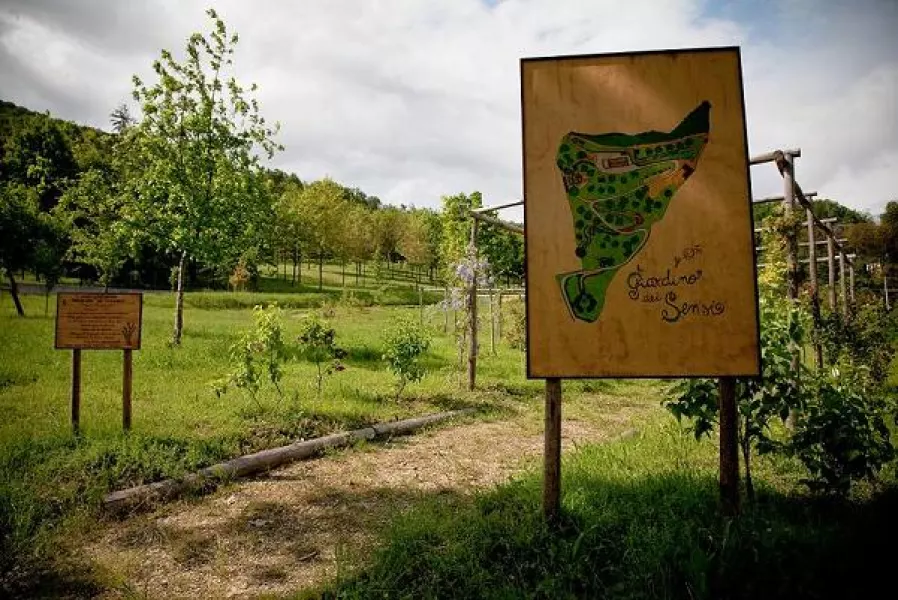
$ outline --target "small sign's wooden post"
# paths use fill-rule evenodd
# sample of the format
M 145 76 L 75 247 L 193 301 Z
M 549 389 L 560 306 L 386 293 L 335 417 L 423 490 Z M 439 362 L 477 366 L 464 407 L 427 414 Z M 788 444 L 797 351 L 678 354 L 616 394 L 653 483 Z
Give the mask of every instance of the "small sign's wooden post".
M 71 421 L 73 433 L 77 435 L 79 433 L 80 423 L 81 378 L 81 348 L 76 348 L 72 350 L 72 366 L 71 389 Z
M 80 426 L 81 350 L 123 349 L 123 427 L 127 432 L 131 427 L 132 371 L 132 351 L 141 347 L 142 295 L 138 293 L 111 294 L 107 293 L 79 293 L 59 292 L 57 296 L 56 324 L 54 345 L 56 349 L 71 349 L 73 353 L 72 363 L 71 418 L 73 431 L 77 434 Z
M 547 378 L 545 392 L 544 474 L 543 503 L 544 514 L 547 520 L 552 521 L 558 517 L 560 503 L 561 439 L 561 408 L 562 390 L 560 378 Z
M 739 512 L 739 470 L 738 447 L 738 421 L 736 401 L 735 378 L 731 377 L 720 377 L 719 382 L 719 397 L 720 439 L 719 460 L 720 480 L 719 484 L 721 505 L 724 514 L 728 516 L 736 516 Z
M 132 368 L 132 349 L 123 349 L 123 429 L 128 432 L 131 428 L 132 380 L 133 371 Z

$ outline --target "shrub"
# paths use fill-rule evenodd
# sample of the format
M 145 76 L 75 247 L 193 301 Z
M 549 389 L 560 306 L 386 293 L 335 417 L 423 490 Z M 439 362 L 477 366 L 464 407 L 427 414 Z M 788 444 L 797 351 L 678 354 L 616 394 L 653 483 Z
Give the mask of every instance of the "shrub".
M 808 382 L 808 402 L 798 418 L 789 447 L 810 472 L 811 478 L 803 481 L 813 490 L 838 495 L 847 495 L 854 481 L 874 478 L 883 465 L 894 458 L 895 453 L 884 418 L 891 410 L 887 400 L 877 394 L 868 371 L 844 362 L 838 366 Z
M 312 313 L 304 317 L 298 339 L 301 354 L 308 360 L 315 363 L 317 368 L 316 383 L 317 394 L 320 399 L 325 376 L 346 369 L 340 361 L 347 353 L 336 345 L 336 332 L 329 322 L 316 313 Z
M 384 349 L 383 358 L 389 369 L 397 377 L 396 388 L 396 400 L 398 401 L 407 383 L 420 381 L 426 373 L 425 369 L 420 363 L 420 358 L 430 347 L 430 337 L 420 325 L 408 319 L 400 319 L 393 327 L 387 330 L 384 339 Z
M 235 366 L 234 370 L 225 377 L 213 383 L 214 392 L 220 396 L 232 386 L 245 391 L 258 404 L 257 394 L 266 379 L 274 386 L 281 398 L 283 395 L 279 384 L 283 375 L 283 364 L 289 360 L 291 352 L 284 340 L 283 317 L 283 310 L 275 303 L 266 307 L 258 305 L 253 308 L 253 328 L 243 333 L 238 341 L 230 348 L 230 357 Z

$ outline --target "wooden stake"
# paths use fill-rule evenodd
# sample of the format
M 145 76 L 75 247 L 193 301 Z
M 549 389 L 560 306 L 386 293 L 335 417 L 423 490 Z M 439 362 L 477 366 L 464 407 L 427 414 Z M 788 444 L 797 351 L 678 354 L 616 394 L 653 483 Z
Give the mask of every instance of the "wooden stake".
M 72 358 L 71 400 L 71 421 L 73 433 L 78 436 L 80 425 L 80 411 L 81 389 L 81 349 L 73 349 Z
M 500 288 L 497 299 L 497 337 L 501 342 L 502 336 L 502 319 L 503 315 L 502 308 L 502 298 L 503 296 Z
M 795 231 L 791 226 L 787 232 L 788 293 L 790 300 L 796 301 L 798 297 L 798 277 L 797 236 Z M 784 186 L 784 212 L 787 217 L 792 216 L 795 206 L 794 177 L 794 162 L 791 154 L 783 154 L 784 161 L 781 170 Z
M 815 230 L 814 215 L 812 209 L 806 208 L 808 241 L 809 263 L 809 276 L 811 285 L 812 318 L 814 330 L 819 331 L 821 323 L 820 304 L 819 298 Z M 816 366 L 818 370 L 823 368 L 823 362 L 822 345 L 819 340 L 814 342 L 814 349 Z M 816 334 L 814 338 L 820 338 Z
M 443 334 L 448 333 L 449 325 L 449 315 L 450 311 L 449 302 L 449 291 L 447 286 L 444 290 L 444 321 Z
M 849 296 L 851 303 L 852 310 L 854 309 L 855 299 L 855 272 L 853 263 L 849 263 Z
M 132 357 L 132 349 L 123 349 L 123 428 L 125 432 L 130 431 L 131 427 L 132 405 L 132 384 L 133 380 Z
M 720 464 L 720 480 L 719 485 L 721 505 L 723 514 L 727 516 L 734 516 L 738 514 L 740 501 L 739 495 L 738 422 L 736 399 L 735 379 L 731 377 L 720 377 L 719 382 L 719 420 L 720 442 L 719 458 Z
M 827 250 L 828 254 L 827 258 L 828 270 L 828 281 L 829 287 L 828 289 L 829 303 L 831 311 L 835 312 L 836 308 L 835 274 L 835 241 L 833 235 L 827 235 Z
M 419 316 L 420 324 L 423 325 L 424 323 L 424 307 L 423 292 L 423 288 L 419 287 L 418 291 L 419 295 Z
M 488 295 L 489 305 L 490 335 L 490 351 L 492 355 L 496 355 L 496 329 L 495 316 L 493 304 L 493 291 L 492 286 L 490 286 Z
M 543 509 L 546 520 L 553 521 L 557 519 L 560 507 L 561 438 L 561 405 L 562 393 L 561 380 L 557 378 L 546 378 L 545 399 L 544 467 Z
M 889 297 L 888 285 L 887 281 L 887 277 L 885 274 L 885 269 L 883 265 L 884 294 L 885 308 L 888 313 L 891 309 Z
M 848 317 L 848 302 L 846 274 L 846 267 L 845 262 L 846 260 L 844 252 L 840 249 L 839 254 L 839 277 L 840 293 L 842 305 L 842 313 L 844 317 Z
M 474 391 L 476 382 L 476 370 L 478 347 L 477 284 L 477 271 L 472 264 L 472 268 L 468 308 L 470 341 L 468 359 L 468 391 Z M 476 242 L 478 226 L 478 221 L 472 218 L 470 246 L 469 255 L 472 259 L 476 260 Z

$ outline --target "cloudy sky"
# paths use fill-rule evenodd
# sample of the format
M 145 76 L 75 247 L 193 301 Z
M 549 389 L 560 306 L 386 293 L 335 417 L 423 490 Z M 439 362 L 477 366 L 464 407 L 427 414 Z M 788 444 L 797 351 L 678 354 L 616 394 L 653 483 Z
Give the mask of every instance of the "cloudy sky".
M 395 204 L 438 207 L 440 195 L 480 189 L 490 205 L 521 197 L 518 59 L 531 56 L 721 45 L 742 46 L 751 154 L 793 146 L 803 149 L 795 171 L 804 188 L 875 214 L 898 193 L 898 0 L 718 0 L 327 0 L 198 2 L 171 0 L 4 0 L 0 5 L 0 98 L 81 123 L 107 128 L 110 110 L 130 97 L 132 73 L 151 78 L 150 65 L 164 47 L 180 53 L 189 34 L 209 28 L 203 9 L 212 4 L 241 39 L 236 56 L 238 79 L 258 83 L 262 114 L 283 124 L 279 139 L 286 147 L 273 164 L 309 180 L 327 175 Z M 752 168 L 755 197 L 781 193 L 780 178 L 771 165 Z

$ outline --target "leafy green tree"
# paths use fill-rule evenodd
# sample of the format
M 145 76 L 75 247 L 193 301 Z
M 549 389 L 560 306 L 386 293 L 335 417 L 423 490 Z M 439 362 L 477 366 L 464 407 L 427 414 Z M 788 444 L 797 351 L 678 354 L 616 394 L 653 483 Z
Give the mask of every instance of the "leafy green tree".
M 399 256 L 399 246 L 403 231 L 404 217 L 403 212 L 395 206 L 388 206 L 374 212 L 373 232 L 377 257 L 387 262 L 388 269 L 392 271 L 392 264 Z
M 43 210 L 48 210 L 55 205 L 69 180 L 75 176 L 77 168 L 70 141 L 59 124 L 47 115 L 36 115 L 26 119 L 23 123 L 4 143 L 1 178 L 5 180 L 27 186 L 35 189 L 40 199 L 40 205 Z
M 72 243 L 70 222 L 68 216 L 61 213 L 58 208 L 50 213 L 40 213 L 38 217 L 41 232 L 34 249 L 34 254 L 32 266 L 36 275 L 43 278 L 45 291 L 45 314 L 48 313 L 50 293 L 62 277 L 64 262 L 69 253 Z
M 328 322 L 316 314 L 312 313 L 303 318 L 298 339 L 301 354 L 308 360 L 315 363 L 317 369 L 316 380 L 317 397 L 321 397 L 325 377 L 345 369 L 340 360 L 346 356 L 346 352 L 336 345 L 336 331 Z
M 5 271 L 10 284 L 10 290 L 18 315 L 24 317 L 25 313 L 18 295 L 18 288 L 14 273 L 33 265 L 35 244 L 41 236 L 41 226 L 38 214 L 38 201 L 36 191 L 21 184 L 0 184 L 0 267 Z
M 374 212 L 362 204 L 350 204 L 345 219 L 345 223 L 342 229 L 341 244 L 342 252 L 347 259 L 355 263 L 355 283 L 358 287 L 363 264 L 372 258 L 375 250 L 375 240 L 372 234 L 372 224 L 374 220 Z
M 175 322 L 171 343 L 180 344 L 183 326 L 184 269 L 188 259 L 229 270 L 249 248 L 258 245 L 271 221 L 271 199 L 265 187 L 260 165 L 260 152 L 270 158 L 280 147 L 273 140 L 277 127 L 271 128 L 260 114 L 257 101 L 248 95 L 256 90 L 255 84 L 247 90 L 226 72 L 231 69 L 238 36 L 229 33 L 224 23 L 211 8 L 207 13 L 214 24 L 207 37 L 195 32 L 187 41 L 185 59 L 181 63 L 166 49 L 152 66 L 158 80 L 149 86 L 135 76 L 133 97 L 140 105 L 143 116 L 141 122 L 125 130 L 122 148 L 128 151 L 134 174 L 128 181 L 145 222 L 141 228 L 161 251 L 173 257 L 177 266 Z
M 482 208 L 482 195 L 475 191 L 469 195 L 461 194 L 442 197 L 442 210 L 441 214 L 442 234 L 439 256 L 444 278 L 449 282 L 455 281 L 456 276 L 454 272 L 455 266 L 465 258 L 470 238 L 471 226 L 469 214 L 470 209 Z
M 136 119 L 131 115 L 130 110 L 127 104 L 121 102 L 110 114 L 110 123 L 112 128 L 115 133 L 120 134 L 124 133 L 127 129 L 136 124 Z
M 405 258 L 407 263 L 417 270 L 416 286 L 420 284 L 420 271 L 428 266 L 433 259 L 432 248 L 430 241 L 430 225 L 427 215 L 427 211 L 417 210 L 404 213 L 404 220 L 398 245 L 398 250 Z
M 295 207 L 298 230 L 302 231 L 308 240 L 309 250 L 318 258 L 318 290 L 323 289 L 323 264 L 326 257 L 334 254 L 340 242 L 342 229 L 344 225 L 348 208 L 344 199 L 343 188 L 329 177 L 311 183 L 298 192 L 295 201 Z
M 276 219 L 270 230 L 272 237 L 271 246 L 275 259 L 275 266 L 283 256 L 290 256 L 293 264 L 293 284 L 297 284 L 297 275 L 301 283 L 301 264 L 302 252 L 309 244 L 309 232 L 307 224 L 302 221 L 303 213 L 298 203 L 303 185 L 289 181 L 277 197 L 275 209 Z
M 135 206 L 128 196 L 121 194 L 114 179 L 102 171 L 91 169 L 80 176 L 76 184 L 70 187 L 63 196 L 59 207 L 60 213 L 68 217 L 71 223 L 72 249 L 72 259 L 93 266 L 99 274 L 100 283 L 107 289 L 128 258 L 134 256 L 139 238 L 136 222 L 140 219 L 134 214 Z
M 396 378 L 395 398 L 397 402 L 408 383 L 420 381 L 426 375 L 426 370 L 421 363 L 421 357 L 430 347 L 430 338 L 426 331 L 419 324 L 407 319 L 403 318 L 386 331 L 383 344 L 384 348 L 383 359 Z

